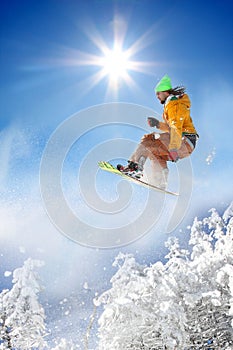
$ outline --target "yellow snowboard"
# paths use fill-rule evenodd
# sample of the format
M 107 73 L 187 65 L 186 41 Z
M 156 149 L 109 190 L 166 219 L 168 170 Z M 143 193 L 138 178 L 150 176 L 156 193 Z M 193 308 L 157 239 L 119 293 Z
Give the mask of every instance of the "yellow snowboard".
M 165 190 L 161 188 L 150 184 L 138 179 L 132 177 L 123 173 L 116 168 L 111 164 L 109 162 L 101 161 L 97 163 L 99 164 L 98 165 L 102 170 L 107 171 L 120 176 L 127 180 L 131 181 L 139 185 L 156 190 L 156 191 L 172 195 L 177 196 L 179 195 L 178 193 L 167 190 Z

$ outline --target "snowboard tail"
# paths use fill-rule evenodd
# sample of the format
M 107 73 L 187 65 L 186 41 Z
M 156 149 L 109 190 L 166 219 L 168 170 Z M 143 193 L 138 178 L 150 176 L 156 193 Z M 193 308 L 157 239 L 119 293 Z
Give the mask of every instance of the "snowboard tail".
M 105 161 L 99 161 L 98 164 L 99 168 L 103 170 L 117 175 L 122 177 L 127 180 L 135 183 L 144 187 L 150 188 L 159 192 L 176 196 L 180 195 L 178 193 L 163 189 L 159 187 L 148 183 L 139 179 L 134 178 L 129 175 L 127 175 L 120 171 L 110 163 Z

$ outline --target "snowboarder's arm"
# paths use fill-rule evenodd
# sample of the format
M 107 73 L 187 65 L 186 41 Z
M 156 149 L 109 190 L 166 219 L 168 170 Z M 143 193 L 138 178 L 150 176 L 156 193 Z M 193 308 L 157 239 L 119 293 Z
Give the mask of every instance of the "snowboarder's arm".
M 163 122 L 160 122 L 159 129 L 165 132 L 170 132 L 170 129 L 167 123 Z

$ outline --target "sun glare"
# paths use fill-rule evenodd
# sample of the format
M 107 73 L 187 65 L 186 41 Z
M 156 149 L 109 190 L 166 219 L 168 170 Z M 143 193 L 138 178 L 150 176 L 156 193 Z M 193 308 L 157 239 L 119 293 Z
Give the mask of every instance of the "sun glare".
M 81 89 L 84 95 L 104 79 L 108 80 L 106 94 L 113 92 L 115 96 L 118 94 L 120 85 L 123 83 L 134 89 L 137 87 L 136 83 L 132 77 L 132 72 L 140 72 L 146 74 L 151 74 L 151 70 L 148 71 L 148 67 L 153 67 L 157 65 L 155 61 L 149 62 L 135 60 L 135 55 L 146 48 L 151 42 L 152 30 L 148 30 L 148 32 L 144 33 L 131 44 L 132 45 L 127 47 L 125 39 L 127 30 L 127 23 L 118 18 L 114 18 L 113 25 L 114 33 L 112 45 L 111 49 L 104 40 L 99 31 L 95 28 L 93 23 L 88 23 L 84 30 L 87 36 L 99 51 L 99 54 L 94 54 L 76 50 L 71 50 L 67 52 L 67 57 L 63 62 L 68 65 L 97 67 L 98 69 L 84 80 L 82 82 L 83 87 Z

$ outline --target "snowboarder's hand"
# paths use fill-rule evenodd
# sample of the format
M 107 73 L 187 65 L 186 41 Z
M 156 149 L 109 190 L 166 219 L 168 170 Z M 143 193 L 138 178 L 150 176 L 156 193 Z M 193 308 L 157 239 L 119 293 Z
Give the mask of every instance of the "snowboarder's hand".
M 176 149 L 173 149 L 169 151 L 169 160 L 173 162 L 177 162 L 179 158 L 178 153 Z
M 157 118 L 152 117 L 148 117 L 148 123 L 150 127 L 154 127 L 159 128 L 159 124 L 160 124 L 159 120 L 155 119 Z

